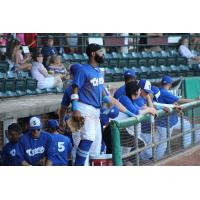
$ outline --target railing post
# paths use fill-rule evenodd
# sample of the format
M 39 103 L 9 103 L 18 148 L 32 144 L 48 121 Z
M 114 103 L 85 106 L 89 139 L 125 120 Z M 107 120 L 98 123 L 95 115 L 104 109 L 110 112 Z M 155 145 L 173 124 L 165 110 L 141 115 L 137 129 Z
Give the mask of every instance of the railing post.
M 119 129 L 114 121 L 111 121 L 111 135 L 112 141 L 111 139 L 112 143 L 112 155 L 113 165 L 117 166 L 121 166 L 122 165 L 121 150 L 120 135 Z
M 181 122 L 180 120 L 181 124 L 181 128 L 182 138 L 182 142 L 183 144 L 182 144 L 184 148 L 184 138 L 185 133 L 183 121 L 183 112 L 181 112 L 180 114 L 180 118 Z
M 195 142 L 195 127 L 194 122 L 195 124 L 194 119 L 194 108 L 192 108 L 192 144 L 195 144 L 196 140 Z
M 167 114 L 167 137 L 168 141 L 167 142 L 167 151 L 169 155 L 171 152 L 171 140 L 170 127 L 170 116 L 171 115 Z
M 137 126 L 135 123 L 134 127 L 135 139 L 135 147 L 138 152 L 139 145 L 138 144 L 138 135 Z M 139 154 L 137 151 L 136 158 L 136 165 L 139 166 L 140 165 L 140 161 Z

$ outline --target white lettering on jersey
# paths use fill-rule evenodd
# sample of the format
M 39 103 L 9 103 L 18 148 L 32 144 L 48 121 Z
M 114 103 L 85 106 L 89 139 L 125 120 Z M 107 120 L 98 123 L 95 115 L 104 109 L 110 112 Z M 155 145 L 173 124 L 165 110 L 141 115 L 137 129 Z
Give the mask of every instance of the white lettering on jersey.
M 34 149 L 27 149 L 26 152 L 29 156 L 33 156 L 37 154 L 41 154 L 44 153 L 45 149 L 42 145 L 41 147 L 38 147 Z
M 10 155 L 14 157 L 16 155 L 16 151 L 17 150 L 13 149 L 10 151 Z
M 90 83 L 94 86 L 102 85 L 104 82 L 104 78 L 102 77 L 98 78 L 94 78 L 90 80 Z

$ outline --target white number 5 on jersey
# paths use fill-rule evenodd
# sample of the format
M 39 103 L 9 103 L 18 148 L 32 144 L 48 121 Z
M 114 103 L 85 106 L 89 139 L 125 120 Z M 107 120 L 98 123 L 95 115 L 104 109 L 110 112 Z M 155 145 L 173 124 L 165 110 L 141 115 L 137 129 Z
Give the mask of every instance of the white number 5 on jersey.
M 58 142 L 58 150 L 59 152 L 63 152 L 65 149 L 64 142 Z

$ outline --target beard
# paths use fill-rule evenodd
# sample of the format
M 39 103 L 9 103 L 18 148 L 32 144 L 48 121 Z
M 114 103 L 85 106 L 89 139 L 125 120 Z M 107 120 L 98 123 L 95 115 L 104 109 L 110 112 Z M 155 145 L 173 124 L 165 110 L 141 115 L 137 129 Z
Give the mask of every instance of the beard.
M 104 56 L 100 56 L 97 54 L 95 54 L 95 58 L 94 58 L 96 62 L 100 64 L 104 63 Z

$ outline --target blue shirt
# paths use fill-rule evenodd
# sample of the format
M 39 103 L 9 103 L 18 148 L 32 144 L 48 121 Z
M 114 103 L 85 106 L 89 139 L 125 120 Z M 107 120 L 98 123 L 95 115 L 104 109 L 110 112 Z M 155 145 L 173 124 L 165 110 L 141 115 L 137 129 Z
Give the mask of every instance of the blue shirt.
M 119 97 L 119 101 L 125 108 L 131 112 L 136 115 L 140 114 L 139 113 L 140 108 L 135 104 L 134 100 L 132 100 L 128 97 L 124 95 L 123 95 Z
M 67 166 L 68 164 L 68 157 L 72 150 L 72 145 L 69 138 L 63 135 L 59 134 L 51 134 L 53 141 L 55 149 L 55 153 L 53 159 L 52 158 L 53 166 Z
M 55 47 L 51 47 L 46 45 L 44 46 L 43 47 L 41 51 L 41 52 L 45 58 L 46 57 L 52 56 L 58 54 L 57 49 Z
M 118 100 L 120 96 L 125 95 L 126 95 L 125 86 L 124 84 L 123 86 L 122 86 L 116 90 L 114 94 L 114 98 Z
M 35 139 L 32 137 L 30 132 L 22 136 L 19 141 L 20 159 L 20 163 L 25 160 L 27 162 L 32 165 L 37 165 L 38 161 L 39 161 L 45 157 L 52 161 L 52 158 L 54 155 L 55 150 L 53 145 L 52 138 L 50 134 L 43 131 L 41 131 L 40 134 L 39 138 Z
M 84 64 L 78 71 L 75 75 L 73 79 L 73 85 L 76 85 L 79 89 L 79 101 L 86 104 L 90 105 L 96 108 L 100 108 L 102 104 L 102 95 L 104 88 L 104 80 L 103 75 L 100 71 L 98 67 L 95 67 L 95 68 L 88 64 Z
M 64 106 L 68 107 L 70 105 L 71 101 L 71 95 L 72 87 L 70 84 L 66 89 L 63 96 L 62 100 L 61 105 Z
M 10 142 L 6 144 L 3 148 L 2 153 L 2 157 L 3 165 L 6 166 L 17 166 L 21 165 L 19 161 L 19 148 L 18 143 L 12 143 Z
M 167 90 L 163 88 L 160 88 L 160 95 L 158 99 L 158 102 L 161 103 L 169 104 L 173 104 L 179 100 L 179 97 L 176 96 L 171 93 Z M 175 125 L 178 121 L 178 117 L 176 113 L 170 115 L 170 128 Z M 167 117 L 160 117 L 162 118 L 158 119 L 157 126 L 163 127 L 167 127 Z

